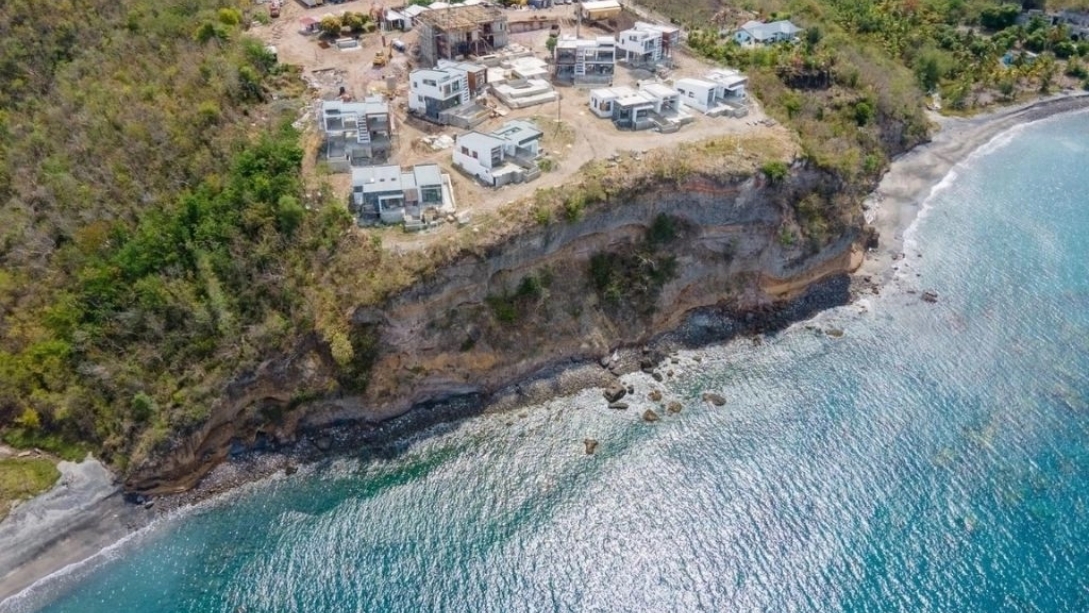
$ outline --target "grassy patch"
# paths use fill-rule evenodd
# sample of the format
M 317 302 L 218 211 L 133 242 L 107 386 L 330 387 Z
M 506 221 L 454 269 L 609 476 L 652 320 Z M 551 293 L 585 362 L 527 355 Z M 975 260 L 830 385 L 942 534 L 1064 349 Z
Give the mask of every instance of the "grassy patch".
M 39 449 L 70 461 L 80 461 L 85 458 L 91 448 L 85 443 L 75 442 L 57 433 L 45 433 L 38 431 L 32 431 L 22 428 L 12 428 L 3 432 L 0 438 L 9 445 L 18 449 Z
M 32 497 L 49 489 L 59 478 L 60 474 L 53 462 L 45 458 L 0 459 L 0 519 L 6 516 L 11 507 L 12 503 Z

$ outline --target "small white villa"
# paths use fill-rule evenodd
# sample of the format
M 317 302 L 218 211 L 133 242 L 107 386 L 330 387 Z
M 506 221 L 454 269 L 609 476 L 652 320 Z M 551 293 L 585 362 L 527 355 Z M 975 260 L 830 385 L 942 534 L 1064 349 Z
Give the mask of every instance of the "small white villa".
M 713 69 L 707 73 L 707 79 L 715 83 L 719 86 L 718 97 L 723 100 L 735 102 L 744 101 L 747 97 L 747 91 L 748 77 L 736 70 L 728 68 Z
M 764 45 L 782 42 L 791 42 L 797 40 L 803 30 L 788 20 L 783 20 L 766 23 L 754 20 L 747 22 L 740 27 L 734 35 L 734 40 L 743 46 Z
M 679 45 L 681 29 L 677 27 L 636 21 L 632 28 L 619 32 L 617 39 L 617 58 L 624 60 L 634 65 L 652 65 L 672 57 L 672 50 Z
M 443 174 L 437 164 L 421 164 L 405 170 L 395 165 L 352 168 L 352 189 L 351 204 L 361 225 L 379 222 L 387 224 L 426 222 L 428 217 L 437 217 L 455 212 L 449 175 Z
M 510 183 L 519 183 L 537 178 L 541 174 L 536 162 L 541 150 L 542 132 L 532 123 L 522 120 L 512 120 L 490 133 L 470 132 L 456 137 L 453 153 L 454 166 L 489 186 L 496 187 Z
M 408 106 L 412 113 L 434 123 L 469 128 L 474 127 L 488 118 L 488 111 L 472 100 L 483 92 L 487 84 L 487 67 L 464 62 L 451 62 L 441 61 L 435 69 L 414 69 L 409 76 Z
M 748 78 L 733 69 L 717 69 L 709 72 L 705 78 L 688 78 L 678 79 L 674 85 L 684 105 L 710 116 L 726 115 L 736 117 L 742 117 L 748 113 L 746 86 Z

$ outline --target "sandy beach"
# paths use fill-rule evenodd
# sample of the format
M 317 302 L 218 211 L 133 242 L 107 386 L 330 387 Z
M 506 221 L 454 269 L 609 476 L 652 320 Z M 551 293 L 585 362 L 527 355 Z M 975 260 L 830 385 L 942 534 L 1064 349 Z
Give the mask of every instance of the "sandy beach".
M 879 247 L 869 252 L 856 275 L 871 277 L 880 284 L 887 282 L 894 272 L 892 262 L 902 254 L 905 232 L 915 220 L 933 188 L 941 182 L 956 165 L 996 137 L 1012 128 L 1058 114 L 1089 107 L 1089 92 L 1082 91 L 1057 95 L 967 118 L 944 117 L 933 113 L 930 118 L 938 127 L 930 143 L 916 148 L 894 160 L 876 189 L 865 202 L 867 220 L 880 234 Z
M 124 502 L 120 486 L 114 482 L 114 475 L 97 460 L 90 457 L 79 463 L 61 461 L 58 466 L 62 476 L 52 489 L 16 507 L 0 525 L 0 611 L 8 610 L 13 604 L 8 599 L 40 579 L 68 566 L 86 559 L 148 523 L 153 515 L 141 507 Z
M 41 579 L 88 558 L 151 522 L 159 513 L 123 501 L 121 490 L 108 470 L 94 459 L 80 463 L 60 462 L 62 478 L 53 489 L 17 507 L 0 525 L 0 612 L 18 609 L 17 594 Z M 931 142 L 907 153 L 894 161 L 874 192 L 866 201 L 867 219 L 880 233 L 879 247 L 868 253 L 856 275 L 870 277 L 878 284 L 888 281 L 893 273 L 893 262 L 902 254 L 905 230 L 914 222 L 931 191 L 957 164 L 998 135 L 1016 126 L 1061 113 L 1089 107 L 1089 91 L 1058 95 L 968 118 L 931 117 L 938 126 Z M 278 465 L 247 479 L 252 480 L 279 469 Z M 177 500 L 191 500 L 183 494 Z

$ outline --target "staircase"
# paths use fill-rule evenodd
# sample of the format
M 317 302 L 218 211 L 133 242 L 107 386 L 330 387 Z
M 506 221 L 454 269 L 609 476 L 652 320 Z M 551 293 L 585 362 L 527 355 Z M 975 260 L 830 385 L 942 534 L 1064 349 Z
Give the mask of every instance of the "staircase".
M 367 126 L 365 117 L 355 117 L 356 129 L 356 139 L 358 144 L 369 145 L 371 142 L 371 136 Z

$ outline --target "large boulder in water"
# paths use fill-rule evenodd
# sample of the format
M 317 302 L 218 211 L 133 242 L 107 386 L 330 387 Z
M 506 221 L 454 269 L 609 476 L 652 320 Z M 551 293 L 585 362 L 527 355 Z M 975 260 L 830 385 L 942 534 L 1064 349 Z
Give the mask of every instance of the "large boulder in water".
M 618 401 L 626 395 L 627 391 L 623 385 L 619 382 L 615 382 L 604 390 L 603 394 L 606 400 L 611 403 Z
M 594 439 L 590 438 L 584 439 L 585 453 L 588 455 L 593 455 L 598 445 L 598 441 Z
M 651 409 L 647 409 L 642 415 L 642 419 L 647 422 L 656 422 L 660 420 L 660 418 L 656 412 Z
M 722 395 L 715 393 L 710 392 L 706 392 L 702 396 L 702 398 L 705 402 L 709 402 L 716 406 L 722 406 L 726 403 L 726 399 Z

